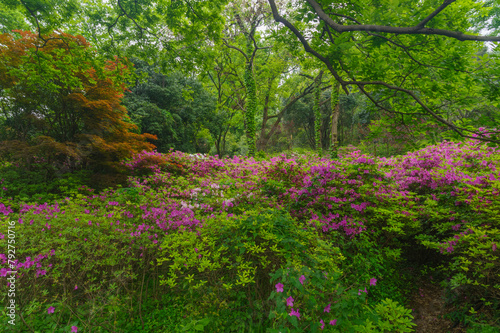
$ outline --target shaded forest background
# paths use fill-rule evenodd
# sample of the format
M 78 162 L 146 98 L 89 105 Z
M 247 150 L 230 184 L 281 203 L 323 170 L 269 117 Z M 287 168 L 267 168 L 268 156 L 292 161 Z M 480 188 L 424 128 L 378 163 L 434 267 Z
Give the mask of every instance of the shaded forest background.
M 47 179 L 74 171 L 125 177 L 119 162 L 145 149 L 166 153 L 173 150 L 222 156 L 240 155 L 264 157 L 268 154 L 315 151 L 335 158 L 339 147 L 385 157 L 400 154 L 444 141 L 475 137 L 494 145 L 498 143 L 499 102 L 498 55 L 495 34 L 498 26 L 497 5 L 491 1 L 446 1 L 439 6 L 433 1 L 422 2 L 416 11 L 412 3 L 399 1 L 375 2 L 365 8 L 362 1 L 288 3 L 271 1 L 203 1 L 199 2 L 103 1 L 38 1 L 22 2 L 2 0 L 0 22 L 0 157 L 30 171 L 43 165 Z M 360 24 L 369 28 L 358 28 L 350 23 Z M 478 36 L 486 30 L 491 36 Z

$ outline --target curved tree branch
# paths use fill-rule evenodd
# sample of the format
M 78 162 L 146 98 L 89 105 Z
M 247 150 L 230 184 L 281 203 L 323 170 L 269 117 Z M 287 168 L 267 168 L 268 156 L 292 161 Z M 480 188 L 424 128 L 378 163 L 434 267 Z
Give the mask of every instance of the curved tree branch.
M 356 85 L 365 95 L 369 97 L 372 102 L 374 101 L 370 94 L 364 89 L 364 85 L 376 85 L 383 86 L 392 90 L 400 91 L 405 93 L 413 98 L 417 104 L 419 104 L 427 113 L 433 117 L 439 122 L 445 125 L 452 130 L 461 136 L 465 138 L 476 139 L 481 141 L 490 142 L 500 143 L 500 140 L 494 140 L 490 139 L 482 138 L 480 133 L 463 128 L 457 126 L 449 122 L 441 117 L 433 111 L 419 98 L 410 90 L 396 86 L 394 86 L 382 81 L 344 81 L 344 84 L 349 85 Z M 477 137 L 473 137 L 465 134 L 462 132 L 467 132 L 475 134 L 481 136 Z
M 145 31 L 152 35 L 156 37 L 158 37 L 156 34 L 150 31 L 147 30 L 149 29 L 140 26 L 133 17 L 128 14 L 123 7 L 121 3 L 121 0 L 118 0 L 117 3 L 120 9 L 125 16 L 132 21 L 137 28 L 139 30 L 140 34 L 139 38 L 141 39 L 143 36 L 143 31 Z
M 335 70 L 328 59 L 313 49 L 311 47 L 305 38 L 296 27 L 291 24 L 291 23 L 281 16 L 279 14 L 274 0 L 268 0 L 272 10 L 273 16 L 276 22 L 279 22 L 283 24 L 294 33 L 299 40 L 302 44 L 306 52 L 311 54 L 320 60 L 325 64 L 337 81 L 342 84 L 343 80 L 342 79 Z M 349 90 L 343 85 L 342 86 L 347 95 Z
M 245 52 L 239 48 L 235 46 L 229 44 L 226 39 L 222 38 L 223 43 L 227 46 L 226 47 L 237 50 L 239 52 L 244 56 L 247 62 L 249 61 L 248 55 Z
M 324 63 L 337 81 L 341 84 L 344 91 L 348 94 L 347 86 L 354 85 L 358 87 L 362 93 L 368 97 L 376 106 L 380 107 L 380 105 L 364 87 L 367 85 L 374 85 L 383 86 L 391 90 L 403 92 L 412 98 L 426 113 L 430 115 L 439 122 L 443 124 L 464 138 L 474 139 L 486 142 L 492 142 L 500 144 L 500 140 L 487 139 L 484 134 L 459 127 L 454 124 L 449 122 L 441 117 L 432 110 L 411 90 L 389 84 L 382 81 L 359 81 L 351 79 L 350 81 L 343 80 L 338 73 L 333 67 L 329 59 L 312 48 L 302 33 L 291 23 L 279 14 L 274 0 L 268 0 L 272 10 L 273 16 L 276 22 L 280 22 L 293 32 L 302 44 L 306 52 L 310 53 Z M 364 26 L 360 25 L 343 26 L 336 23 L 324 13 L 317 3 L 313 0 L 307 0 L 313 7 L 324 21 L 331 27 L 338 32 L 352 31 L 387 32 L 391 32 L 403 34 L 407 31 L 414 30 L 405 33 L 432 34 L 437 34 L 438 29 L 417 28 L 418 26 L 411 28 L 399 28 L 375 26 L 368 25 Z M 420 23 L 424 25 L 455 0 L 446 0 L 441 6 Z M 472 37 L 459 40 L 500 40 L 500 37 L 496 37 L 468 36 Z M 463 33 L 447 31 L 447 34 L 442 33 L 442 35 L 458 39 L 456 33 L 464 37 Z M 478 135 L 477 138 L 463 133 L 467 132 Z M 404 29 L 402 32 L 396 29 Z
M 440 6 L 432 13 L 419 23 L 415 26 L 419 29 L 420 29 L 424 28 L 426 24 L 436 16 L 443 10 L 452 3 L 456 1 L 457 0 L 445 0 L 441 6 Z
M 459 31 L 454 31 L 443 29 L 425 28 L 425 25 L 443 10 L 456 0 L 445 0 L 441 6 L 414 27 L 397 27 L 367 24 L 345 25 L 338 24 L 329 17 L 315 0 L 306 0 L 312 7 L 321 20 L 322 20 L 329 26 L 336 31 L 340 33 L 346 32 L 361 31 L 381 33 L 406 34 L 440 35 L 463 41 L 469 40 L 472 41 L 500 41 L 500 36 L 478 36 L 465 34 Z M 275 0 L 268 0 L 271 4 Z

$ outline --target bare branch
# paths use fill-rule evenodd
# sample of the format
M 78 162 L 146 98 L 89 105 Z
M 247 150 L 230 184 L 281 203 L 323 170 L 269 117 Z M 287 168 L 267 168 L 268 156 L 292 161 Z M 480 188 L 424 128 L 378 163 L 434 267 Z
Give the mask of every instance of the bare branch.
M 438 14 L 448 6 L 452 3 L 456 1 L 457 0 L 445 0 L 441 6 L 439 7 L 432 13 L 423 20 L 418 24 L 417 23 L 416 28 L 420 29 L 424 28 L 424 26 Z
M 304 47 L 305 51 L 313 55 L 324 63 L 337 81 L 341 84 L 344 91 L 348 94 L 347 86 L 354 85 L 358 87 L 362 93 L 368 97 L 376 106 L 389 112 L 393 112 L 380 105 L 364 87 L 366 85 L 376 85 L 383 86 L 389 89 L 402 92 L 409 96 L 428 114 L 464 138 L 476 139 L 482 141 L 500 143 L 500 141 L 486 138 L 483 134 L 459 127 L 442 118 L 432 110 L 420 99 L 416 95 L 413 91 L 400 87 L 392 85 L 382 81 L 357 81 L 353 78 L 349 81 L 343 80 L 338 73 L 333 67 L 329 59 L 325 57 L 311 47 L 308 42 L 302 34 L 297 28 L 278 13 L 274 0 L 268 0 L 272 10 L 275 21 L 282 23 L 295 34 Z M 416 29 L 415 27 L 411 28 L 403 28 L 383 27 L 379 30 L 380 26 L 344 26 L 336 23 L 322 11 L 318 4 L 313 0 L 307 0 L 313 7 L 313 8 L 321 13 L 320 18 L 322 19 L 335 30 L 339 32 L 350 31 L 362 31 L 391 32 L 403 34 L 409 29 Z M 424 30 L 428 34 L 437 34 L 438 29 L 431 29 L 423 28 L 414 33 L 424 34 Z M 449 0 L 442 5 L 440 10 L 435 12 L 426 18 L 430 20 L 453 1 Z M 439 34 L 450 37 L 455 38 L 459 35 L 463 37 L 463 33 L 446 31 L 448 34 Z M 482 40 L 475 38 L 480 36 L 466 36 L 466 38 L 461 40 Z M 484 40 L 500 40 L 500 37 L 490 38 L 486 36 Z M 478 135 L 476 138 L 463 133 L 468 132 Z M 402 32 L 390 29 L 405 29 Z
M 202 19 L 198 14 L 193 8 L 190 2 L 186 0 L 185 1 L 189 7 L 190 9 L 198 19 L 202 20 Z
M 475 134 L 479 134 L 480 133 L 463 128 L 457 126 L 449 122 L 441 117 L 433 111 L 424 103 L 410 90 L 396 86 L 394 86 L 382 81 L 344 81 L 343 83 L 347 85 L 355 85 L 367 96 L 373 101 L 374 101 L 370 94 L 364 89 L 364 85 L 375 85 L 384 86 L 392 90 L 400 91 L 405 93 L 413 98 L 417 104 L 418 104 L 429 114 L 433 117 L 439 122 L 445 125 L 452 130 L 461 136 L 461 137 L 475 139 L 482 141 L 500 143 L 499 140 L 486 139 L 479 137 L 473 137 L 465 134 L 462 132 L 467 132 Z
M 147 30 L 149 29 L 140 26 L 133 17 L 128 14 L 123 7 L 120 1 L 121 0 L 118 0 L 117 3 L 123 14 L 132 21 L 139 31 L 140 33 L 139 39 L 143 37 L 143 31 L 145 31 L 152 35 L 156 37 L 158 37 L 157 35 L 150 31 Z
M 244 56 L 247 62 L 249 61 L 249 59 L 246 53 L 239 48 L 235 46 L 229 44 L 226 39 L 222 38 L 222 40 L 226 46 L 226 47 L 237 50 L 239 52 Z
M 312 80 L 314 80 L 314 77 L 311 76 L 303 73 L 299 73 L 299 76 L 302 76 Z
M 291 23 L 281 16 L 279 14 L 274 0 L 268 0 L 272 10 L 274 20 L 283 24 L 293 32 L 302 44 L 306 52 L 310 53 L 316 57 L 324 63 L 335 78 L 339 82 L 342 84 L 343 80 L 342 79 L 335 70 L 327 58 L 323 56 L 316 51 L 312 49 L 307 41 L 304 37 L 298 30 L 296 27 L 291 24 Z M 348 94 L 347 88 L 343 84 L 342 86 L 343 90 Z
M 37 24 L 38 38 L 44 43 L 40 46 L 37 44 L 35 44 L 37 57 L 38 55 L 38 50 L 45 47 L 50 40 L 61 40 L 67 46 L 70 53 L 71 53 L 71 50 L 69 45 L 65 39 L 60 37 L 54 37 L 44 38 L 41 33 L 41 27 L 38 18 L 33 10 L 29 8 L 25 1 L 21 0 L 20 1 L 22 5 L 23 5 L 33 18 L 35 20 L 36 26 Z
M 470 40 L 471 41 L 500 41 L 500 36 L 482 36 L 468 35 L 458 31 L 452 31 L 443 29 L 425 28 L 424 25 L 455 0 L 447 0 L 436 10 L 417 25 L 412 27 L 397 27 L 377 25 L 368 24 L 346 25 L 342 25 L 335 22 L 326 14 L 318 3 L 314 0 L 306 0 L 312 7 L 321 20 L 323 20 L 326 24 L 339 33 L 358 31 L 400 34 L 411 34 L 434 35 L 440 35 L 456 39 L 462 41 Z M 267 0 L 273 3 L 275 8 L 274 0 Z

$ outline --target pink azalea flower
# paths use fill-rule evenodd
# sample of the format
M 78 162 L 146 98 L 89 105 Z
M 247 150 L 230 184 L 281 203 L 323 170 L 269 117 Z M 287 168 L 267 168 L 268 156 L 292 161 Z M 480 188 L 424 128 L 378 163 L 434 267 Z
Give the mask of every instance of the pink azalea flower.
M 370 284 L 371 286 L 375 286 L 377 282 L 377 279 L 375 278 L 371 278 L 370 280 Z
M 336 325 L 337 320 L 335 319 L 333 320 L 331 320 L 329 324 L 333 326 Z
M 51 306 L 51 308 L 50 306 L 47 310 L 48 314 L 50 314 L 54 313 L 55 308 Z
M 299 279 L 300 283 L 303 285 L 304 282 L 306 278 L 303 274 Z
M 492 251 L 496 251 L 497 247 L 496 243 L 495 245 L 494 243 L 492 246 Z
M 283 287 L 285 286 L 281 283 L 279 283 L 275 285 L 277 292 L 283 292 Z
M 75 284 L 74 290 L 77 290 L 78 288 L 77 284 L 76 286 Z
M 321 327 L 320 327 L 322 331 L 324 329 L 325 325 L 324 321 L 321 319 L 320 321 Z
M 324 312 L 328 312 L 329 313 L 330 312 L 331 304 L 329 304 L 324 308 Z
M 77 333 L 78 331 L 78 327 L 76 326 L 72 326 L 71 329 L 71 331 L 69 332 L 73 333 Z
M 296 316 L 300 321 L 300 314 L 298 309 L 296 310 L 295 311 L 292 307 L 290 314 L 288 315 L 292 316 Z
M 286 299 L 287 305 L 288 306 L 294 307 L 293 306 L 294 299 L 290 296 L 291 297 L 289 297 Z

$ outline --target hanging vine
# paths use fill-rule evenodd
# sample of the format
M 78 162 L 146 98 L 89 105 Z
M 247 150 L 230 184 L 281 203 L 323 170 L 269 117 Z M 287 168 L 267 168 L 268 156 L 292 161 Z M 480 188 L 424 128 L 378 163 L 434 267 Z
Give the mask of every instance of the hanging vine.
M 334 159 L 338 158 L 338 122 L 340 110 L 339 96 L 340 84 L 333 79 L 332 78 L 331 101 L 331 108 L 332 112 L 331 121 L 331 134 L 330 157 Z
M 249 156 L 254 156 L 256 149 L 256 130 L 255 117 L 257 106 L 256 86 L 254 76 L 252 65 L 251 61 L 247 61 L 246 67 L 245 69 L 244 80 L 247 93 L 247 102 L 245 115 L 245 119 L 247 127 L 246 129 L 247 143 L 249 151 Z M 253 50 L 252 42 L 249 36 L 247 36 L 247 54 L 252 54 Z
M 320 104 L 321 87 L 320 89 L 322 73 L 321 71 L 319 75 L 316 79 L 315 92 L 314 108 L 315 126 L 314 132 L 315 130 L 315 148 L 317 152 L 318 152 L 320 156 L 322 155 L 321 138 L 321 116 L 320 107 L 319 102 Z

